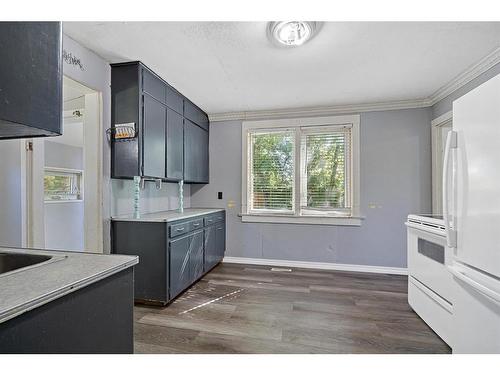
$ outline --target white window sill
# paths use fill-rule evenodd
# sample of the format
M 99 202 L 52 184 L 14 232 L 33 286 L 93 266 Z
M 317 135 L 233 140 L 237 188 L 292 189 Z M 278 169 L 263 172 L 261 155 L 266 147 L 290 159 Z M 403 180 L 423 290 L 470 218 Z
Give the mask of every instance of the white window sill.
M 289 224 L 302 224 L 325 225 L 352 226 L 361 226 L 363 218 L 361 217 L 339 217 L 317 216 L 295 216 L 264 214 L 240 214 L 242 222 L 255 223 L 266 223 Z
M 80 199 L 75 199 L 73 200 L 45 200 L 44 203 L 47 204 L 54 204 L 71 203 L 81 203 L 84 201 Z

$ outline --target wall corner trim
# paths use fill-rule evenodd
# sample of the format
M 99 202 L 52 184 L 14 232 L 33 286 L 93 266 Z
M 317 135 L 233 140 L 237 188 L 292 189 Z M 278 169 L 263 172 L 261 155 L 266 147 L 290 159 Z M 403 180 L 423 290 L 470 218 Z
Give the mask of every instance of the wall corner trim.
M 256 258 L 232 257 L 225 256 L 223 260 L 224 263 L 249 264 L 250 265 L 262 265 L 284 267 L 306 268 L 324 270 L 347 271 L 355 272 L 376 273 L 400 275 L 408 275 L 407 268 L 377 266 L 361 265 L 337 263 L 315 262 L 270 259 Z
M 460 88 L 468 83 L 500 62 L 500 46 L 491 52 L 476 63 L 470 66 L 464 71 L 433 93 L 429 98 L 431 105 L 433 105 L 445 98 Z

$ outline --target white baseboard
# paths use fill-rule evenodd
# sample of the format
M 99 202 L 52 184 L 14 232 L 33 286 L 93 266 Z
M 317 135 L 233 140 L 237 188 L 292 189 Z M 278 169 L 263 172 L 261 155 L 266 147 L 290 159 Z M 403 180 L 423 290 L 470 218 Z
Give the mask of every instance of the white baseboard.
M 362 265 L 334 263 L 318 262 L 295 261 L 270 259 L 254 258 L 232 257 L 224 257 L 223 262 L 228 263 L 233 263 L 255 265 L 262 265 L 286 267 L 305 268 L 326 270 L 349 271 L 356 272 L 379 273 L 401 275 L 407 275 L 407 268 Z

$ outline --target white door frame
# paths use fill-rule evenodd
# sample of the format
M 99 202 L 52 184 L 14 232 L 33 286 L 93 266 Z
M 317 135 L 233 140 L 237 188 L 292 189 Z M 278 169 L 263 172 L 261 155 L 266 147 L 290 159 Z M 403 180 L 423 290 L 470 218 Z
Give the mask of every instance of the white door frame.
M 84 136 L 84 189 L 85 194 L 84 205 L 84 251 L 103 253 L 103 193 L 102 189 L 103 171 L 102 153 L 103 143 L 103 101 L 101 92 L 77 81 L 70 77 L 66 77 L 93 91 L 85 95 Z M 44 138 L 30 139 L 26 142 L 32 142 L 32 148 L 22 145 L 23 158 L 22 156 L 24 186 L 22 187 L 25 198 L 25 202 L 22 208 L 23 214 L 23 243 L 28 247 L 45 248 L 44 201 L 44 188 L 43 184 L 44 170 Z M 88 165 L 96 166 L 95 173 L 88 174 Z M 96 129 L 89 133 L 88 128 Z
M 442 201 L 442 162 L 439 157 L 442 145 L 441 132 L 441 128 L 452 124 L 452 111 L 450 111 L 431 121 L 431 134 L 432 150 L 431 154 L 432 158 L 432 212 L 436 214 L 441 213 Z

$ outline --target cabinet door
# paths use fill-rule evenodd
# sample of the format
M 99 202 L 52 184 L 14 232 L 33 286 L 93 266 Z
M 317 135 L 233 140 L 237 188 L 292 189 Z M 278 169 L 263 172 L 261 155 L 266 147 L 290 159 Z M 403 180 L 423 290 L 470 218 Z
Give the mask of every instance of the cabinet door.
M 203 275 L 204 267 L 204 235 L 203 231 L 198 231 L 191 235 L 190 256 L 191 282 L 193 282 Z
M 0 138 L 28 138 L 32 136 L 52 136 L 62 134 L 62 50 L 61 46 L 62 30 L 60 22 L 0 22 Z
M 186 236 L 170 241 L 169 245 L 170 267 L 169 273 L 170 281 L 170 285 L 169 298 L 171 299 L 175 297 L 186 288 L 188 287 L 191 281 L 190 266 L 190 250 L 191 236 Z
M 208 183 L 209 177 L 208 141 L 209 143 L 208 131 L 201 128 L 187 119 L 184 119 L 184 179 L 188 182 Z
M 200 109 L 187 99 L 184 102 L 184 116 L 202 128 L 208 131 L 209 127 L 209 123 L 208 116 Z
M 225 250 L 225 223 L 223 220 L 222 222 L 218 222 L 215 226 L 216 230 L 216 261 L 217 263 L 221 261 L 223 259 Z
M 204 268 L 206 272 L 213 267 L 217 263 L 216 256 L 216 232 L 215 227 L 213 224 L 212 226 L 206 227 L 204 231 L 205 257 L 204 264 Z
M 166 103 L 166 85 L 156 76 L 154 74 L 143 68 L 143 91 L 147 93 L 162 103 Z
M 172 88 L 168 86 L 166 86 L 166 92 L 167 106 L 175 111 L 180 114 L 183 114 L 183 104 L 184 100 L 183 97 Z
M 165 137 L 166 133 L 165 129 L 166 121 L 166 106 L 154 99 L 148 95 L 143 95 L 144 104 L 143 107 L 143 175 L 148 177 L 165 178 Z
M 181 180 L 183 177 L 183 156 L 184 144 L 183 135 L 184 131 L 183 126 L 183 117 L 171 109 L 167 107 L 167 120 L 166 139 L 167 143 L 166 150 L 166 178 L 174 180 Z

